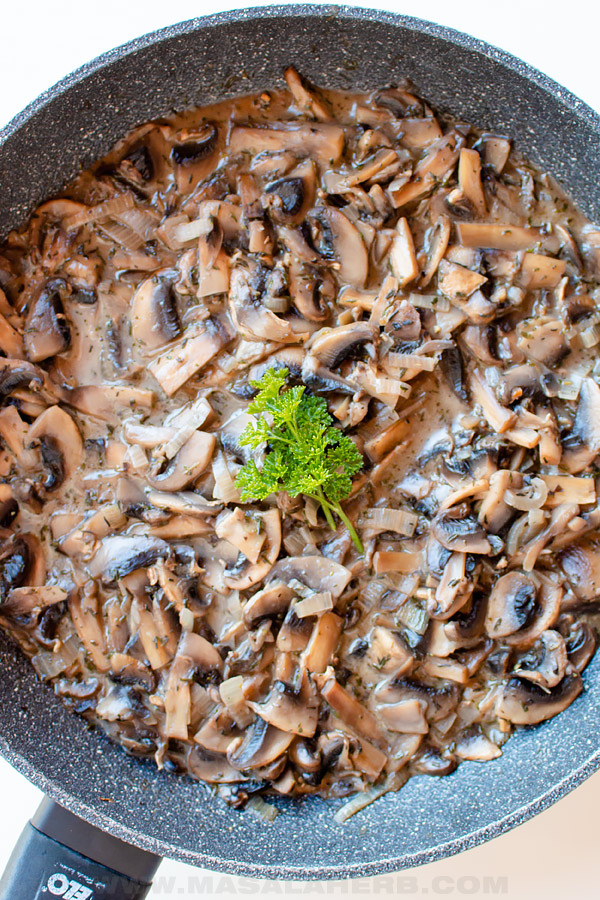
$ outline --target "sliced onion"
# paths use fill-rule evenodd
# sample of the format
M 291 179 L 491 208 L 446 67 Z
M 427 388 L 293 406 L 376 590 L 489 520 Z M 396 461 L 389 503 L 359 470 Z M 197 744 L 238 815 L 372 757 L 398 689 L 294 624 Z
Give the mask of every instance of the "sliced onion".
M 367 530 L 370 536 L 386 531 L 390 531 L 409 537 L 413 535 L 418 521 L 418 516 L 414 513 L 400 509 L 390 509 L 375 507 L 366 509 L 359 520 L 359 526 Z
M 331 592 L 325 590 L 324 592 L 314 593 L 309 597 L 301 600 L 293 606 L 293 612 L 301 619 L 309 616 L 318 615 L 333 609 L 333 598 Z
M 279 814 L 279 810 L 274 806 L 264 801 L 260 795 L 255 795 L 247 802 L 247 808 L 253 810 L 264 822 L 273 823 Z
M 504 499 L 508 505 L 520 511 L 526 511 L 540 509 L 546 502 L 548 495 L 548 487 L 542 478 L 534 477 L 531 482 L 516 490 L 509 488 L 504 492 Z
M 215 481 L 215 485 L 213 489 L 213 498 L 217 500 L 221 500 L 225 503 L 236 502 L 240 501 L 240 495 L 232 477 L 225 456 L 220 450 L 212 460 L 212 470 Z
M 130 193 L 123 193 L 68 217 L 64 220 L 63 225 L 66 231 L 74 230 L 85 224 L 101 221 L 116 216 L 126 210 L 134 208 L 134 196 Z
M 447 312 L 450 308 L 450 303 L 448 299 L 444 297 L 436 295 L 423 295 L 415 293 L 410 293 L 408 299 L 413 306 L 420 308 L 429 309 L 436 311 Z

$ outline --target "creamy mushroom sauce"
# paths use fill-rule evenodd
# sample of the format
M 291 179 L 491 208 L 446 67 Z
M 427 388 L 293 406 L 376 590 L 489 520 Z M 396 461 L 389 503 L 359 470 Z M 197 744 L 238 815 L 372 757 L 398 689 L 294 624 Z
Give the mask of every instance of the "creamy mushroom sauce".
M 509 140 L 436 115 L 409 87 L 383 89 L 367 96 L 317 91 L 288 69 L 288 90 L 233 100 L 140 127 L 58 197 L 40 205 L 23 231 L 12 232 L 0 252 L 1 527 L 0 608 L 2 623 L 65 702 L 133 753 L 214 785 L 235 806 L 258 793 L 356 795 L 339 820 L 414 773 L 447 774 L 462 760 L 494 759 L 516 726 L 537 723 L 565 709 L 582 690 L 581 673 L 596 649 L 593 621 L 600 580 L 600 524 L 595 461 L 600 448 L 599 288 L 600 235 L 545 176 L 512 151 Z M 254 380 L 269 366 L 287 366 L 291 381 L 327 398 L 332 416 L 364 453 L 365 464 L 344 507 L 365 542 L 362 556 L 342 526 L 333 534 L 311 501 L 279 495 L 262 504 L 241 504 L 234 480 L 249 451 L 238 444 Z

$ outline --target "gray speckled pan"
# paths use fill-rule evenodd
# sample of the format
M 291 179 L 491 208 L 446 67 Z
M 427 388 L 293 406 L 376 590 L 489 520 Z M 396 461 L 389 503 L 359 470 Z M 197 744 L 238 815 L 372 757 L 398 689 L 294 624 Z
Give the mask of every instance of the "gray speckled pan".
M 590 218 L 600 219 L 600 117 L 569 92 L 515 58 L 474 39 L 445 28 L 387 13 L 332 6 L 288 6 L 235 12 L 187 22 L 140 39 L 98 58 L 44 94 L 0 133 L 0 234 L 20 222 L 30 209 L 100 155 L 134 125 L 171 110 L 282 84 L 282 70 L 291 63 L 316 82 L 334 88 L 371 88 L 409 76 L 434 106 L 486 128 L 509 134 L 532 159 L 557 175 Z M 4 756 L 42 790 L 82 817 L 143 848 L 201 866 L 247 875 L 293 878 L 335 878 L 374 874 L 433 861 L 483 842 L 520 823 L 565 795 L 600 766 L 600 657 L 585 672 L 586 690 L 567 711 L 545 725 L 522 731 L 509 741 L 501 758 L 484 764 L 465 763 L 444 779 L 414 778 L 399 794 L 387 796 L 340 827 L 331 818 L 340 801 L 281 802 L 282 814 L 268 827 L 249 812 L 231 811 L 196 782 L 158 773 L 153 766 L 134 761 L 63 708 L 51 691 L 39 684 L 25 659 L 0 637 L 0 749 Z

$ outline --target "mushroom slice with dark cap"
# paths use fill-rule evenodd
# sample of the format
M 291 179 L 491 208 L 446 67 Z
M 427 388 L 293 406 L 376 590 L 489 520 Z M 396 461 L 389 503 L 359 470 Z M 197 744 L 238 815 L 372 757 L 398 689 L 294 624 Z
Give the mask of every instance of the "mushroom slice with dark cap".
M 570 473 L 575 474 L 581 472 L 591 464 L 600 451 L 600 388 L 593 379 L 588 377 L 583 379 L 580 389 L 577 409 L 574 422 L 569 435 L 563 443 L 563 451 L 561 463 Z
M 270 574 L 269 583 L 277 581 L 289 584 L 293 579 L 304 584 L 313 591 L 327 591 L 331 593 L 334 599 L 341 595 L 352 577 L 351 571 L 344 566 L 326 557 L 319 555 L 311 555 L 299 557 L 287 557 L 277 561 Z
M 574 621 L 566 634 L 566 645 L 569 662 L 581 673 L 586 667 L 592 658 L 596 649 L 597 643 L 597 639 L 595 631 L 588 623 L 580 621 Z
M 443 547 L 451 551 L 487 555 L 499 552 L 500 548 L 494 547 L 484 529 L 469 512 L 465 503 L 438 514 L 433 521 L 431 527 L 431 533 Z
M 216 438 L 214 434 L 196 430 L 163 469 L 148 476 L 148 483 L 155 489 L 169 492 L 182 490 L 197 479 L 210 463 L 216 443 Z
M 525 654 L 518 658 L 514 672 L 519 678 L 528 680 L 548 689 L 556 687 L 566 674 L 568 659 L 565 641 L 560 633 L 550 629 L 543 632 L 538 639 Z
M 323 329 L 315 335 L 310 345 L 310 355 L 329 369 L 333 369 L 340 365 L 343 361 L 362 351 L 369 344 L 373 344 L 376 334 L 376 327 L 369 322 L 359 321 L 328 329 Z
M 273 220 L 278 223 L 287 224 L 296 224 L 302 222 L 307 212 L 311 207 L 314 201 L 316 183 L 315 166 L 311 160 L 306 160 L 285 176 L 267 185 L 263 202 Z
M 263 719 L 280 730 L 289 733 L 310 737 L 314 736 L 318 723 L 319 705 L 314 686 L 305 672 L 298 690 L 283 681 L 275 681 L 270 693 L 264 702 L 260 703 L 248 701 L 248 705 Z
M 83 457 L 83 442 L 79 431 L 71 416 L 60 407 L 55 405 L 48 408 L 36 419 L 29 431 L 28 438 L 30 446 L 39 446 L 43 464 L 47 473 L 44 485 L 45 491 L 54 491 L 75 474 L 81 464 Z
M 504 642 L 517 648 L 530 648 L 542 633 L 554 625 L 559 615 L 563 589 L 546 578 L 537 585 L 535 581 L 522 573 L 514 572 L 503 576 L 497 581 L 490 595 L 486 620 L 486 630 L 490 637 L 501 638 Z
M 547 316 L 536 319 L 525 319 L 519 330 L 520 335 L 517 343 L 518 347 L 529 359 L 552 368 L 559 365 L 565 357 L 571 352 L 566 340 L 564 327 L 560 320 Z
M 225 584 L 231 590 L 244 590 L 261 581 L 271 570 L 279 554 L 281 543 L 281 525 L 279 509 L 272 509 L 257 515 L 261 522 L 261 526 L 264 530 L 266 535 L 259 559 L 254 564 L 241 554 L 236 565 L 232 569 L 225 569 Z
M 559 554 L 559 563 L 578 600 L 585 602 L 594 601 L 600 597 L 600 538 L 596 536 L 589 536 L 570 544 Z
M 533 725 L 550 718 L 566 709 L 582 691 L 583 687 L 582 679 L 578 673 L 569 673 L 553 689 L 547 690 L 531 681 L 527 681 L 517 677 L 511 678 L 505 686 L 497 708 L 498 715 L 518 725 Z
M 159 558 L 166 559 L 171 557 L 171 549 L 166 542 L 157 538 L 150 538 L 143 535 L 134 534 L 110 536 L 103 539 L 88 566 L 90 573 L 93 577 L 101 577 L 104 583 L 109 584 L 126 575 L 141 568 L 146 568 L 156 562 Z
M 236 739 L 227 752 L 228 761 L 234 768 L 242 771 L 268 765 L 285 753 L 294 738 L 293 732 L 281 730 L 259 716 L 248 726 L 242 739 Z
M 312 321 L 321 322 L 328 317 L 329 311 L 325 298 L 334 294 L 335 290 L 331 282 L 331 273 L 324 273 L 315 266 L 292 257 L 289 268 L 289 291 L 294 305 L 301 316 Z
M 144 353 L 158 348 L 179 336 L 181 328 L 173 285 L 175 274 L 170 270 L 165 270 L 154 274 L 139 285 L 132 299 L 130 316 L 132 338 L 136 346 Z
M 232 319 L 239 333 L 248 340 L 276 341 L 280 343 L 297 343 L 302 337 L 293 331 L 290 321 L 277 315 L 261 303 L 255 285 L 256 267 L 235 266 L 231 272 L 229 298 L 229 306 Z
M 175 176 L 178 190 L 182 194 L 190 194 L 200 180 L 207 177 L 216 166 L 218 159 L 216 152 L 218 148 L 218 130 L 214 123 L 206 122 L 197 128 L 180 130 L 174 137 L 175 141 L 171 148 L 170 157 L 175 170 Z
M 24 360 L 1 358 L 0 363 L 0 405 L 16 391 L 26 388 L 42 389 L 46 382 L 46 377 L 44 372 L 36 366 Z
M 494 585 L 489 597 L 488 606 L 485 623 L 486 631 L 491 637 L 501 639 L 529 625 L 535 616 L 537 601 L 537 587 L 533 580 L 523 573 L 511 572 L 500 577 Z
M 368 276 L 369 262 L 367 250 L 362 236 L 356 227 L 344 213 L 335 207 L 315 207 L 306 217 L 311 227 L 315 247 L 324 258 L 335 261 L 338 267 L 336 273 L 339 282 L 360 288 L 364 287 Z
M 189 752 L 187 759 L 187 764 L 191 774 L 200 780 L 210 783 L 232 783 L 244 780 L 238 770 L 233 768 L 229 763 L 225 755 L 208 750 L 196 744 Z
M 64 314 L 63 301 L 67 293 L 67 283 L 61 279 L 53 279 L 46 282 L 40 289 L 32 301 L 26 318 L 24 330 L 24 342 L 28 358 L 33 362 L 42 361 L 62 352 L 70 345 L 70 326 Z
M 274 581 L 250 597 L 243 607 L 243 615 L 244 621 L 249 627 L 263 619 L 283 615 L 287 610 L 294 595 L 293 589 L 282 582 Z

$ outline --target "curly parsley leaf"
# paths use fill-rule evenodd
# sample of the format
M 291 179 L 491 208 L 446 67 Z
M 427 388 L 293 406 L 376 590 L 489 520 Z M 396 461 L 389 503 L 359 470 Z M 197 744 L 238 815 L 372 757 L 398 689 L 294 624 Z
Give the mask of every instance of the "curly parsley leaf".
M 357 548 L 362 552 L 362 544 L 353 526 L 341 506 L 341 501 L 352 492 L 352 477 L 363 467 L 363 458 L 353 441 L 334 426 L 325 399 L 306 395 L 304 386 L 287 387 L 288 369 L 268 369 L 260 380 L 251 384 L 259 391 L 247 410 L 257 418 L 242 433 L 240 443 L 255 449 L 266 443 L 267 451 L 261 469 L 253 459 L 241 469 L 235 481 L 243 501 L 262 500 L 274 493 L 286 490 L 293 498 L 301 494 L 314 499 L 320 504 L 330 527 L 335 528 L 334 513 L 342 520 L 348 529 Z

